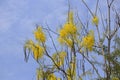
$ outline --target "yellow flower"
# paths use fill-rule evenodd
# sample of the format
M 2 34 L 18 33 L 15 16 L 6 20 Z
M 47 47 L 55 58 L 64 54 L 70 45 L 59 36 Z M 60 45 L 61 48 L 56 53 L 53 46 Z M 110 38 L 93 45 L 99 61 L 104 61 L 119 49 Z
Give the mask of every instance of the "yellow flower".
M 74 34 L 76 34 L 77 30 L 76 26 L 71 23 L 66 23 L 60 31 L 60 37 L 64 38 L 70 36 Z
M 45 34 L 43 32 L 41 27 L 39 27 L 35 30 L 34 35 L 37 41 L 41 42 L 45 42 L 46 40 Z
M 47 79 L 48 80 L 56 80 L 57 78 L 54 74 L 50 74 Z
M 43 71 L 39 69 L 37 69 L 37 80 L 39 80 L 43 79 L 43 73 L 42 75 Z
M 35 60 L 36 60 L 40 59 L 43 55 L 44 51 L 44 48 L 37 44 L 35 45 L 34 46 L 32 50 L 34 55 Z
M 65 29 L 61 29 L 60 32 L 60 37 L 64 38 L 64 37 L 68 36 L 68 34 L 66 30 Z
M 62 66 L 64 63 L 64 59 L 66 56 L 66 52 L 63 51 L 59 53 L 59 57 L 58 66 Z
M 119 80 L 119 78 L 115 77 L 113 77 L 112 80 Z
M 72 40 L 71 39 L 76 37 L 77 30 L 76 26 L 71 23 L 66 23 L 60 31 L 60 35 L 58 39 L 58 40 L 60 43 L 61 44 L 65 44 L 70 47 L 73 45 L 72 42 Z
M 32 48 L 34 44 L 35 43 L 31 40 L 30 40 L 26 41 L 26 42 L 24 46 L 25 48 L 32 49 Z
M 71 39 L 67 39 L 65 40 L 67 45 L 70 47 L 74 46 L 73 45 L 73 41 Z
M 83 80 L 80 76 L 79 80 Z
M 94 42 L 94 36 L 92 31 L 90 31 L 88 35 L 83 38 L 82 42 L 82 46 L 86 48 L 90 51 L 94 50 L 93 49 L 94 44 L 95 40 Z
M 72 80 L 70 75 L 72 75 L 72 78 L 76 80 L 75 77 L 76 79 L 76 66 L 74 62 L 71 62 L 70 64 L 70 68 L 67 69 L 67 71 L 68 77 L 67 75 L 68 80 Z
M 64 63 L 64 59 L 66 56 L 66 52 L 62 51 L 60 52 L 58 53 L 60 54 L 54 53 L 52 56 L 52 57 L 55 61 L 58 67 L 59 65 L 59 67 L 62 66 Z
M 68 19 L 69 23 L 73 23 L 74 22 L 73 19 L 73 11 L 70 11 L 69 14 L 68 18 L 70 19 Z
M 67 47 L 72 47 L 73 45 L 73 41 L 71 39 L 67 39 L 59 37 L 58 40 L 60 43 L 60 44 L 65 45 L 69 46 Z
M 92 20 L 92 23 L 96 25 L 98 25 L 99 21 L 99 18 L 96 16 L 94 16 Z
M 67 52 L 61 51 L 59 54 L 60 59 L 62 60 L 66 57 L 66 53 Z M 64 62 L 65 61 L 63 61 L 63 62 Z
M 81 48 L 79 52 L 82 53 L 84 52 Z
M 77 30 L 76 26 L 72 23 L 66 23 L 63 28 L 68 34 L 73 35 L 71 34 L 76 34 Z
M 57 78 L 57 80 L 61 80 L 61 78 Z
M 64 38 L 59 37 L 58 40 L 60 44 L 64 45 L 65 43 L 65 42 Z
M 76 25 L 74 25 L 73 17 L 73 13 L 71 10 L 68 15 L 68 22 L 65 23 L 62 28 L 59 32 L 60 36 L 59 34 L 58 41 L 61 43 L 59 44 L 66 45 L 71 48 L 73 45 L 73 41 L 71 40 L 76 39 L 77 35 L 77 29 Z
M 32 52 L 33 52 L 34 59 L 37 60 L 41 58 L 43 56 L 44 52 L 44 48 L 38 44 L 35 44 L 32 40 L 28 40 L 25 44 L 25 48 L 26 48 Z

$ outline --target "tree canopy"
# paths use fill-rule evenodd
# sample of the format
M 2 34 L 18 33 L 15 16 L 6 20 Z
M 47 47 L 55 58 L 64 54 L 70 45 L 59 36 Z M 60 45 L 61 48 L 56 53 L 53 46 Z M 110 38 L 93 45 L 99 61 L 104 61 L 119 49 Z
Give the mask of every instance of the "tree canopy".
M 101 12 L 100 4 L 99 6 L 99 0 L 97 0 L 95 8 L 95 12 L 92 12 L 91 10 L 85 1 L 86 0 L 81 0 L 81 1 L 85 6 L 88 10 L 90 18 L 86 20 L 85 25 L 79 15 L 73 10 L 72 10 L 70 6 L 71 5 L 69 2 L 67 17 L 66 22 L 60 27 L 59 31 L 54 32 L 49 26 L 47 23 L 46 26 L 37 25 L 35 30 L 34 31 L 34 36 L 35 40 L 26 40 L 25 44 L 24 45 L 24 50 L 25 60 L 27 63 L 29 56 L 32 56 L 34 59 L 39 65 L 39 66 L 36 70 L 36 79 L 39 80 L 87 80 L 85 79 L 94 80 L 119 80 L 120 78 L 120 39 L 119 35 L 120 21 L 120 16 L 119 12 L 116 8 L 112 8 L 114 7 L 114 2 L 117 0 L 106 0 L 107 6 L 106 11 L 107 9 L 107 14 L 104 18 L 103 16 L 105 15 Z M 93 30 L 92 27 L 95 27 L 96 30 Z M 110 15 L 114 13 L 114 16 Z M 92 22 L 92 26 L 90 25 Z

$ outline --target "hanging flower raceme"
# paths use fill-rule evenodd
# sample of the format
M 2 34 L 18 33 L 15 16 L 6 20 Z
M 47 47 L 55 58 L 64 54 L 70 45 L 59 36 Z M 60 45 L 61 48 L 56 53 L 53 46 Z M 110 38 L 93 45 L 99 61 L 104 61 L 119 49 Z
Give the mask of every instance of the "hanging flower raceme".
M 93 49 L 94 43 L 95 42 L 94 37 L 94 33 L 95 32 L 91 31 L 83 38 L 82 42 L 82 46 L 90 51 L 94 50 Z
M 77 80 L 75 79 L 76 77 L 76 67 L 75 62 L 71 62 L 70 64 L 70 68 L 68 68 L 66 72 L 67 72 L 68 76 L 67 75 L 68 80 L 73 80 L 73 79 Z M 72 77 L 71 78 L 71 76 L 72 76 Z
M 41 46 L 37 44 L 35 45 L 34 46 L 32 49 L 35 60 L 39 61 L 37 60 L 39 59 L 43 56 L 44 52 L 44 48 Z
M 43 76 L 44 71 L 39 69 L 37 69 L 37 80 L 43 80 L 43 78 L 44 74 Z
M 32 49 L 34 44 L 35 43 L 31 40 L 30 40 L 26 41 L 26 42 L 24 46 L 24 48 L 28 49 Z
M 46 37 L 44 33 L 43 32 L 41 27 L 37 27 L 37 28 L 34 33 L 34 35 L 37 41 L 45 43 L 44 42 L 46 41 Z
M 92 19 L 92 23 L 97 26 L 98 26 L 99 22 L 99 18 L 96 16 L 95 15 Z
M 30 50 L 33 54 L 34 59 L 38 61 L 38 59 L 39 59 L 43 56 L 44 52 L 44 48 L 38 44 L 35 44 L 32 40 L 28 40 L 25 44 L 24 47 L 26 51 L 28 49 L 30 53 Z M 25 51 L 25 55 L 28 55 L 26 53 Z M 26 56 L 25 57 L 26 59 Z

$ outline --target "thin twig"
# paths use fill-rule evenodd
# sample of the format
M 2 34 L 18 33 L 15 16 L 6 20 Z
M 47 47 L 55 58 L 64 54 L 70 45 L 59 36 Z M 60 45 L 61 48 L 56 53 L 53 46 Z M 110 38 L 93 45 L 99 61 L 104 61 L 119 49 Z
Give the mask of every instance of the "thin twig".
M 92 66 L 93 68 L 96 72 L 99 77 L 100 79 L 101 77 L 98 71 L 94 65 L 84 54 L 80 53 Z
M 53 46 L 55 49 L 58 55 L 58 51 L 55 44 L 53 39 L 49 31 L 48 32 L 49 28 L 50 29 L 48 25 L 46 24 L 48 28 L 48 30 L 47 29 L 48 33 L 52 41 Z
M 96 16 L 97 12 L 99 0 L 97 0 L 96 8 L 95 13 Z
M 94 18 L 94 15 L 88 6 L 84 0 L 82 0 L 82 1 L 89 11 Z

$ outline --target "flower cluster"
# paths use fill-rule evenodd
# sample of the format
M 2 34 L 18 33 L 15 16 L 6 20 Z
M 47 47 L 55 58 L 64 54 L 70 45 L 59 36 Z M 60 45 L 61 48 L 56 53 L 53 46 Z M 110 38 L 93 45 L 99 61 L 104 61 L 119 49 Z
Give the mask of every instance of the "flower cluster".
M 50 74 L 47 78 L 47 80 L 56 80 L 57 79 L 55 75 L 54 74 Z
M 43 56 L 44 52 L 44 48 L 43 47 L 39 45 L 34 43 L 32 40 L 28 40 L 25 45 L 25 47 L 33 53 L 33 55 L 34 59 L 38 61 L 38 59 L 39 59 Z
M 43 55 L 44 51 L 44 48 L 41 46 L 37 44 L 35 45 L 34 46 L 32 49 L 34 56 L 35 60 L 36 60 L 40 59 Z
M 29 52 L 32 52 L 32 55 L 34 59 L 38 62 L 40 66 L 38 70 L 37 68 L 37 80 L 44 80 L 42 79 L 49 80 L 60 80 L 63 78 L 57 78 L 57 75 L 56 77 L 55 72 L 61 70 L 61 72 L 65 73 L 66 74 L 66 78 L 65 79 L 71 80 L 75 79 L 76 80 L 78 74 L 76 73 L 77 69 L 76 56 L 77 53 L 80 49 L 80 53 L 83 53 L 82 50 L 86 50 L 91 51 L 93 50 L 93 48 L 95 41 L 94 36 L 94 32 L 91 30 L 86 36 L 82 37 L 79 34 L 83 33 L 80 30 L 78 33 L 77 27 L 74 23 L 73 16 L 73 12 L 69 12 L 68 19 L 68 20 L 63 26 L 60 30 L 58 39 L 61 45 L 65 46 L 65 49 L 62 49 L 62 51 L 57 50 L 53 42 L 53 45 L 56 50 L 56 51 L 51 57 L 49 50 L 47 50 L 47 47 L 45 43 L 46 41 L 46 36 L 43 31 L 41 27 L 37 27 L 35 31 L 34 32 L 34 36 L 36 40 L 36 43 L 31 40 L 28 40 L 25 44 L 24 48 L 28 50 L 27 51 L 25 50 L 25 58 L 29 58 L 27 56 L 29 56 Z M 97 26 L 99 22 L 99 20 L 97 16 L 94 16 L 92 20 L 93 24 L 95 24 Z M 52 63 L 48 64 L 44 63 L 45 62 L 40 60 L 45 59 L 46 56 L 51 59 Z M 115 80 L 117 80 L 117 78 L 112 79 Z M 27 54 L 28 51 L 28 55 Z M 44 56 L 45 54 L 45 58 Z M 67 46 L 67 49 L 66 47 Z
M 73 39 L 75 39 L 77 32 L 77 27 L 74 25 L 73 20 L 73 13 L 70 12 L 69 15 L 69 20 L 68 21 L 70 22 L 65 23 L 61 30 L 59 32 L 60 35 L 58 39 L 61 44 L 65 44 L 70 47 L 72 47 L 73 43 Z
M 36 31 L 35 29 L 34 35 L 37 41 L 41 42 L 45 42 L 46 40 L 45 34 L 43 32 L 41 27 L 37 27 Z
M 83 38 L 82 42 L 82 46 L 90 51 L 94 50 L 93 49 L 94 44 L 95 40 L 94 39 L 94 35 L 93 31 L 91 31 Z
M 43 32 L 41 27 L 37 27 L 37 28 L 34 33 L 35 38 L 37 41 L 37 43 L 35 43 L 31 40 L 26 41 L 25 46 L 24 45 L 25 49 L 26 49 L 32 52 L 33 54 L 34 59 L 37 61 L 41 58 L 42 58 L 42 57 L 44 54 L 44 47 L 40 44 L 43 43 L 47 40 L 46 39 L 45 34 Z M 26 54 L 25 53 L 25 55 L 26 55 Z
M 66 23 L 60 31 L 60 37 L 64 38 L 70 36 L 74 34 L 76 34 L 77 30 L 76 26 L 74 24 L 70 23 Z
M 99 20 L 100 19 L 96 16 L 94 16 L 92 20 L 92 23 L 97 26 L 98 26 Z
M 59 41 L 61 44 L 65 44 L 71 47 L 73 45 L 72 42 L 72 38 L 76 36 L 77 29 L 76 26 L 71 23 L 66 23 L 62 29 L 60 31 Z

